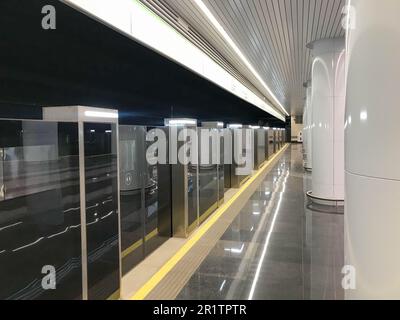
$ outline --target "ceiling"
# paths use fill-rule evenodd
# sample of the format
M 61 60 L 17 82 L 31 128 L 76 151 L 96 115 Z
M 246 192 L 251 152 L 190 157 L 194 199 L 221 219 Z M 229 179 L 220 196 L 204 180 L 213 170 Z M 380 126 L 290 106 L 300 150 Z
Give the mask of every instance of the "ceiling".
M 309 49 L 305 45 L 318 39 L 344 37 L 345 33 L 341 25 L 342 15 L 342 9 L 345 4 L 345 0 L 202 0 L 218 22 L 251 64 L 279 101 L 291 115 L 302 115 L 304 106 L 305 92 L 303 83 L 310 79 L 311 65 L 312 61 Z M 265 88 L 225 39 L 195 2 L 195 0 L 152 0 L 152 2 L 158 2 L 169 7 L 189 25 L 199 33 L 250 82 L 262 93 L 268 96 Z

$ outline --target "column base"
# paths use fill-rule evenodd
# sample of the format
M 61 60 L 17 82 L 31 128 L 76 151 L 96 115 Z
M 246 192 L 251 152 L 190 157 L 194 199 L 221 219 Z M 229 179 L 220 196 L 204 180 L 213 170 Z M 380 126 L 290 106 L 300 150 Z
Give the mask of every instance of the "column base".
M 320 205 L 329 206 L 343 207 L 344 205 L 344 200 L 342 199 L 336 199 L 324 198 L 313 195 L 313 193 L 312 191 L 308 191 L 306 194 L 307 196 L 312 202 Z

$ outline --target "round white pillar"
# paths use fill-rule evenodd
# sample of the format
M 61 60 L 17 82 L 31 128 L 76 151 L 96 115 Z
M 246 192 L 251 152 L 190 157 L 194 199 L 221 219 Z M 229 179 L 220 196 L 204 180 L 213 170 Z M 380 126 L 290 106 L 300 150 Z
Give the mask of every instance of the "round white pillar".
M 304 152 L 304 167 L 308 170 L 312 170 L 312 132 L 311 128 L 312 122 L 312 116 L 311 93 L 312 95 L 311 83 L 309 80 L 305 85 L 306 89 L 306 100 L 303 120 L 304 124 L 303 144 Z
M 345 151 L 346 199 L 345 208 L 345 260 L 347 265 L 353 266 L 356 273 L 356 290 L 346 290 L 346 299 L 400 299 L 400 254 L 398 246 L 400 242 L 400 149 L 398 145 L 400 134 L 400 61 L 400 0 L 377 1 L 373 0 L 354 0 L 350 3 L 353 7 L 351 14 L 353 28 L 349 31 L 347 45 L 347 86 L 345 136 Z
M 309 45 L 312 50 L 313 58 L 311 95 L 312 125 L 312 196 L 328 200 L 339 201 L 344 201 L 344 118 L 345 96 L 345 42 L 343 38 L 338 39 L 325 39 L 316 41 Z
M 307 150 L 306 152 L 307 146 L 307 136 L 306 138 L 307 130 L 307 120 L 306 122 L 307 114 L 307 100 L 305 103 L 303 114 L 303 152 L 303 161 L 304 167 L 306 167 L 307 161 Z

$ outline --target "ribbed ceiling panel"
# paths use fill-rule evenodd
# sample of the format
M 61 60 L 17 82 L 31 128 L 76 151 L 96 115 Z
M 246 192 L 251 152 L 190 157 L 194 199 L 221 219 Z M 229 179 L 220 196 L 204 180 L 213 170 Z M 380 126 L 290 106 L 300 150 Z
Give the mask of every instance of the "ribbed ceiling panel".
M 305 44 L 320 39 L 342 37 L 346 34 L 341 25 L 342 15 L 342 9 L 345 4 L 345 0 L 202 0 L 257 71 L 283 105 L 294 115 L 301 115 L 303 111 L 305 92 L 302 84 L 310 78 L 311 66 L 311 55 Z M 159 2 L 169 7 L 195 30 L 246 79 L 252 83 L 259 91 L 267 96 L 264 88 L 243 63 L 202 12 L 192 0 L 147 0 L 147 2 Z
M 252 74 L 244 76 L 248 71 L 243 63 L 232 49 L 226 45 L 222 37 L 209 25 L 208 21 L 203 18 L 200 11 L 189 2 L 182 4 L 182 9 L 185 10 L 185 14 L 179 13 L 168 3 L 163 0 L 139 0 L 145 5 L 162 18 L 196 46 L 202 50 L 211 58 L 249 89 L 262 99 L 271 100 L 263 91 L 265 91 Z M 196 22 L 196 30 L 193 26 L 194 23 L 187 23 L 187 17 Z M 219 49 L 216 49 L 222 45 L 224 49 L 223 55 Z M 192 5 L 191 9 L 186 7 L 186 5 Z M 282 112 L 279 108 L 275 107 L 278 112 Z M 270 103 L 272 107 L 275 104 Z

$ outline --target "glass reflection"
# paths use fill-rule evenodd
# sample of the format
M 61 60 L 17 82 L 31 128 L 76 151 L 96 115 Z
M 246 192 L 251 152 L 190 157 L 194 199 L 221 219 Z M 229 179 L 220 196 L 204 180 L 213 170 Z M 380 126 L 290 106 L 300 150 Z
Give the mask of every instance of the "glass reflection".
M 137 126 L 119 126 L 120 152 L 121 198 L 121 225 L 122 259 L 123 273 L 125 274 L 131 270 L 148 255 L 156 249 L 171 236 L 171 195 L 170 166 L 166 164 L 150 165 L 146 159 L 146 148 L 153 142 L 146 142 L 147 127 Z
M 171 226 L 172 222 L 171 213 L 171 181 L 170 166 L 166 164 L 162 165 L 163 164 L 150 165 L 146 160 L 145 179 L 145 245 L 145 257 L 150 254 L 171 237 Z M 152 142 L 147 142 L 146 145 L 149 146 Z
M 198 175 L 198 167 L 197 165 L 189 164 L 188 167 L 188 174 L 187 178 L 188 188 L 188 224 L 190 230 L 197 221 L 198 217 L 198 187 L 197 183 Z
M 199 139 L 200 141 L 199 146 L 201 146 L 199 149 L 199 159 L 202 159 L 202 152 L 207 151 L 202 149 L 208 147 L 208 152 L 209 158 L 206 164 L 199 164 L 199 211 L 200 223 L 204 221 L 217 207 L 219 198 L 218 185 L 218 164 L 213 163 L 212 157 L 215 153 L 217 149 L 217 146 L 213 145 L 213 140 L 212 136 L 208 136 L 208 144 L 206 141 L 202 141 L 203 137 L 199 134 Z M 219 131 L 215 130 L 210 130 L 211 134 L 215 134 Z
M 265 130 L 263 129 L 256 129 L 254 133 L 255 136 L 254 141 L 255 160 L 254 161 L 255 169 L 259 169 L 261 165 L 265 162 L 266 158 L 266 147 Z
M 88 278 L 88 298 L 92 300 L 97 299 L 106 299 L 118 294 L 120 286 L 119 237 L 118 203 L 117 154 L 116 125 L 106 124 L 84 123 L 85 160 L 86 210 L 86 223 Z
M 144 231 L 143 192 L 143 182 L 141 174 L 144 169 L 144 161 L 143 157 L 144 153 L 145 128 L 136 126 L 119 126 L 120 154 L 120 192 L 121 214 L 121 239 L 122 261 L 122 270 L 124 275 L 131 270 L 135 265 L 143 259 L 144 255 L 143 241 Z
M 274 131 L 271 129 L 269 129 L 268 132 L 268 156 L 271 157 L 275 152 L 274 134 Z
M 81 241 L 80 206 L 78 139 L 78 124 L 35 121 L 14 121 L 0 120 L 0 170 L 1 195 L 0 203 L 0 299 L 82 299 Z M 52 290 L 45 290 L 42 285 L 42 280 L 45 275 L 42 271 L 44 266 L 51 266 L 55 271 L 56 287 Z
M 220 138 L 220 146 L 218 151 L 217 149 L 217 153 L 219 151 L 220 156 L 220 160 L 218 166 L 218 177 L 219 181 L 218 184 L 218 188 L 219 198 L 218 199 L 220 203 L 222 203 L 224 199 L 225 189 L 225 176 L 224 157 L 225 143 L 224 139 L 223 130 L 218 130 L 219 132 Z

